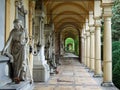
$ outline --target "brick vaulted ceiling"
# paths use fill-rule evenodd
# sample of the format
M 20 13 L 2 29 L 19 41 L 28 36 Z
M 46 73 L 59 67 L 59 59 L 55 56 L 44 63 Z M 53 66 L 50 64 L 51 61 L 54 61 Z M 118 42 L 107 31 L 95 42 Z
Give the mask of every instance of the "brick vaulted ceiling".
M 55 26 L 55 30 L 56 32 L 60 30 L 64 29 L 66 30 L 67 28 L 69 33 L 69 28 L 73 28 L 73 31 L 71 32 L 76 33 L 76 30 L 74 29 L 81 30 L 82 30 L 82 27 L 85 22 L 86 18 L 88 18 L 89 12 L 89 11 L 93 11 L 94 9 L 94 0 L 44 0 L 44 2 L 47 12 L 46 10 L 47 14 L 47 16 L 48 24 L 52 19 L 52 23 L 53 22 Z

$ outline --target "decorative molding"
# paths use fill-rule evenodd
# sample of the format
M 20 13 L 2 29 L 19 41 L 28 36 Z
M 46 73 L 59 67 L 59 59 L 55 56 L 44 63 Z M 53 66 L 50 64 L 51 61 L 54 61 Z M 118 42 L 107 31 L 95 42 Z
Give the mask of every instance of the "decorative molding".
M 115 4 L 112 2 L 110 3 L 102 3 L 103 11 L 103 17 L 112 17 L 112 6 Z
M 111 7 L 115 4 L 112 2 L 110 3 L 102 3 L 102 5 L 100 6 L 105 7 L 111 6 L 109 7 Z
M 24 9 L 23 0 L 16 0 L 15 3 L 15 10 L 16 8 L 15 13 L 15 18 L 18 19 L 22 20 L 24 27 L 25 29 L 26 27 L 26 18 L 27 10 Z
M 22 0 L 19 0 L 15 1 L 16 8 L 17 6 L 19 10 L 25 14 L 27 14 L 27 10 L 24 9 L 23 1 Z
M 99 20 L 103 17 L 100 16 L 96 16 L 98 17 L 94 17 L 93 19 L 95 20 Z

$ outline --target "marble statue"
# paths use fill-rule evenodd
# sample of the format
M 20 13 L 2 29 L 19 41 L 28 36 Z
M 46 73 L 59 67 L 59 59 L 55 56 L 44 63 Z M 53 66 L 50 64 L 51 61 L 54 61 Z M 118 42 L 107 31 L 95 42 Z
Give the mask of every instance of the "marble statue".
M 18 19 L 15 19 L 13 23 L 14 23 L 14 27 L 10 33 L 9 37 L 3 50 L 2 51 L 2 55 L 8 55 L 6 56 L 10 57 L 10 61 L 12 64 L 13 69 L 12 73 L 13 71 L 13 76 L 12 78 L 15 83 L 20 83 L 18 82 L 26 80 L 26 72 L 27 68 L 26 53 L 26 45 L 28 42 L 28 38 L 26 30 L 24 29 L 22 25 L 22 21 Z

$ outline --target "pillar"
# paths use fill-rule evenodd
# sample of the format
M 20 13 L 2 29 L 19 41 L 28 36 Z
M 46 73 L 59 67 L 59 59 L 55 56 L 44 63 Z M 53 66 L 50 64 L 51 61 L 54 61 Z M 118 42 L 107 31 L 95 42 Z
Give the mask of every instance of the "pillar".
M 90 33 L 91 32 L 87 31 L 87 35 L 86 40 L 87 38 L 86 42 L 86 46 L 87 46 L 86 50 L 87 62 L 87 67 L 90 68 Z
M 103 5 L 102 5 L 104 10 L 103 14 L 104 20 L 104 36 L 103 41 L 104 39 L 103 46 L 103 81 L 102 86 L 113 86 L 112 79 L 112 43 L 111 28 L 111 23 L 112 11 L 111 6 L 112 8 L 112 3 L 103 3 Z
M 95 40 L 94 34 L 95 36 L 94 31 L 95 30 L 91 30 L 90 35 L 90 71 L 92 71 L 93 72 L 95 68 L 94 66 L 95 66 L 94 62 L 95 64 L 95 44 L 94 40 L 95 42 L 94 38 Z M 92 26 L 90 26 L 91 27 L 92 29 Z M 94 29 L 95 28 L 93 28 L 93 29 Z
M 87 64 L 86 59 L 87 61 L 86 54 L 86 47 L 87 49 L 86 44 L 86 34 L 84 32 L 84 65 L 87 66 Z
M 96 17 L 94 18 L 95 20 L 95 68 L 94 77 L 101 77 L 102 75 L 101 61 L 101 26 L 100 17 Z
M 30 1 L 29 4 L 29 36 L 30 34 L 29 41 L 29 48 L 30 46 L 32 50 L 29 55 L 29 59 L 30 67 L 29 65 L 30 69 L 30 71 L 32 78 L 33 76 L 33 72 L 32 74 L 33 66 L 33 52 L 32 54 L 34 45 L 33 34 L 32 35 L 33 31 L 32 33 L 33 29 L 33 13 L 35 13 L 35 1 Z
M 86 37 L 86 65 L 88 69 L 89 67 L 89 62 L 90 58 L 89 60 L 90 56 L 90 33 L 88 23 L 88 19 L 86 19 L 85 27 Z
M 10 0 L 6 0 L 6 5 L 5 12 L 6 10 L 5 14 L 6 12 L 5 19 L 5 40 L 6 42 L 9 36 L 10 30 L 10 7 L 11 3 L 10 5 Z
M 89 59 L 90 71 L 89 69 L 90 72 L 94 71 L 94 22 L 93 15 L 93 11 L 89 11 L 89 23 L 90 37 L 90 50 L 89 54 L 90 53 Z
M 84 64 L 84 47 L 85 49 L 84 44 L 84 37 L 85 36 L 81 35 L 81 55 L 82 59 L 81 57 L 81 63 Z

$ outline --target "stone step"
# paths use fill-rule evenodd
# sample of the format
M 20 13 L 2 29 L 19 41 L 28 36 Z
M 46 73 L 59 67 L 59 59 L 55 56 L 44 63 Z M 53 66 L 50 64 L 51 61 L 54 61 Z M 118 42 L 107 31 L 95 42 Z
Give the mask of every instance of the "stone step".
M 33 84 L 30 83 L 30 81 L 23 81 L 18 84 L 12 83 L 14 82 L 4 85 L 6 86 L 0 87 L 0 90 L 32 90 L 33 88 Z
M 7 83 L 11 83 L 12 81 L 9 77 L 5 77 L 5 76 L 1 78 L 0 81 L 0 87 L 1 87 L 7 84 Z

